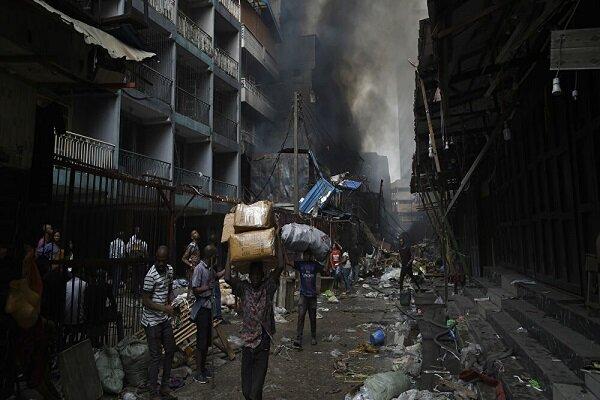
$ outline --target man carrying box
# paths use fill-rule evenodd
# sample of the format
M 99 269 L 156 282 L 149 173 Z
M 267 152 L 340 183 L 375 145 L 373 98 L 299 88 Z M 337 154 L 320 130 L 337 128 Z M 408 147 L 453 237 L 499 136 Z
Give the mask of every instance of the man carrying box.
M 294 262 L 294 268 L 298 271 L 300 278 L 300 295 L 298 309 L 297 336 L 293 346 L 301 350 L 305 317 L 308 310 L 311 330 L 311 345 L 317 345 L 316 334 L 317 293 L 316 288 L 316 275 L 323 272 L 323 266 L 315 261 L 309 252 L 304 252 L 303 260 Z
M 264 266 L 264 261 L 252 261 L 249 268 L 250 283 L 231 276 L 231 268 L 229 256 L 225 269 L 225 281 L 233 288 L 233 293 L 241 299 L 241 305 L 243 312 L 243 322 L 241 334 L 244 344 L 242 351 L 242 363 L 241 370 L 242 392 L 246 400 L 262 400 L 262 393 L 267 371 L 271 340 L 275 330 L 273 299 L 279 284 L 279 278 L 284 268 L 283 255 L 283 250 L 280 242 L 278 242 L 277 255 L 277 267 L 265 277 Z

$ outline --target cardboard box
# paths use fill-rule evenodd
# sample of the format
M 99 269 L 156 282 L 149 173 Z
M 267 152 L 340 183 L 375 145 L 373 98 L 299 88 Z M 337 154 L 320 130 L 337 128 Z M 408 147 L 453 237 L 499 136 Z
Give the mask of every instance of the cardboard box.
M 225 215 L 223 225 L 222 235 L 221 239 L 221 243 L 224 243 L 228 241 L 231 235 L 235 234 L 234 225 L 234 215 L 233 213 L 229 213 Z
M 229 248 L 232 263 L 239 263 L 266 260 L 264 259 L 272 260 L 276 254 L 276 232 L 275 228 L 266 229 L 234 234 L 229 237 Z
M 254 230 L 272 228 L 272 211 L 273 205 L 271 201 L 259 201 L 250 205 L 240 204 L 236 207 L 234 221 L 235 232 L 238 233 Z

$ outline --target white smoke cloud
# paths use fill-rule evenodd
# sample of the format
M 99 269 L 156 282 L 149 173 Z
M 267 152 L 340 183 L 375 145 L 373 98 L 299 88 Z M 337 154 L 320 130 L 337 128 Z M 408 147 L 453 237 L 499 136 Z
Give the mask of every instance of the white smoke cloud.
M 388 157 L 392 181 L 407 173 L 401 169 L 411 165 L 400 166 L 400 151 L 412 154 L 414 150 L 413 129 L 414 69 L 408 64 L 407 58 L 416 59 L 417 53 L 419 20 L 427 17 L 427 0 L 376 0 L 368 1 L 330 0 L 305 0 L 306 23 L 305 32 L 338 37 L 343 48 L 339 52 L 341 59 L 337 67 L 340 80 L 355 123 L 359 129 L 362 150 L 375 152 Z M 341 25 L 331 26 L 330 20 L 341 21 L 330 13 L 346 13 Z M 409 140 L 402 140 L 407 147 L 400 149 L 400 135 L 408 136 Z

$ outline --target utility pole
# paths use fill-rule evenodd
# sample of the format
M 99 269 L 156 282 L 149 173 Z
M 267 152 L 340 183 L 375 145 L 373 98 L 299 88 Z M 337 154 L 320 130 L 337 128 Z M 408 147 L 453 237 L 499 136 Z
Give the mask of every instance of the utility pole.
M 294 147 L 294 211 L 297 215 L 299 212 L 299 172 L 298 170 L 299 166 L 299 162 L 298 158 L 299 154 L 298 143 L 298 120 L 299 106 L 300 94 L 297 90 L 294 93 L 293 120 L 293 125 Z

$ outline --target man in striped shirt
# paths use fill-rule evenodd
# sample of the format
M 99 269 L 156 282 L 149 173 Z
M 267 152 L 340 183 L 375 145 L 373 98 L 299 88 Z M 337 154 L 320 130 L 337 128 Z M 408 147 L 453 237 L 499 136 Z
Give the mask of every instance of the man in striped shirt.
M 155 263 L 146 274 L 143 285 L 142 302 L 144 306 L 141 321 L 142 326 L 144 326 L 151 358 L 148 374 L 152 400 L 169 399 L 177 399 L 170 392 L 169 385 L 171 368 L 175 350 L 175 341 L 171 321 L 174 311 L 171 305 L 172 297 L 173 268 L 167 262 L 169 253 L 167 246 L 161 246 L 157 249 Z M 163 371 L 160 387 L 158 385 L 159 366 L 162 354 L 161 346 L 164 350 Z

